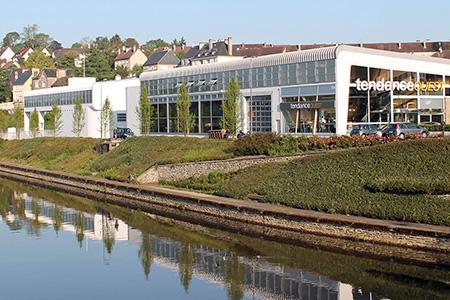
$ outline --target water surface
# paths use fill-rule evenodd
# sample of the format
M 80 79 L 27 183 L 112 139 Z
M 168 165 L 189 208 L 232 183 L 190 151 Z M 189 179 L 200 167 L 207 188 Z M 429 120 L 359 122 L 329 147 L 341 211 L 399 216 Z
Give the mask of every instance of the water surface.
M 280 244 L 223 232 L 206 228 L 168 225 L 169 220 L 162 222 L 142 213 L 112 206 L 85 199 L 5 180 L 0 180 L 0 283 L 1 299 L 327 299 L 450 299 L 450 278 L 448 270 L 387 262 Z

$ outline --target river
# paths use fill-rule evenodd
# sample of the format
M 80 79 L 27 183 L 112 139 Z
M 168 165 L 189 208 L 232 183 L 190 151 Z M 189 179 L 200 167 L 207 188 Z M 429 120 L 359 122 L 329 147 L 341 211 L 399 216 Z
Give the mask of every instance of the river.
M 368 299 L 450 299 L 450 277 L 448 265 L 434 266 L 374 260 L 370 258 L 339 254 L 321 250 L 281 244 L 174 221 L 82 198 L 6 180 L 0 180 L 0 283 L 1 299 L 315 299 L 333 300 Z

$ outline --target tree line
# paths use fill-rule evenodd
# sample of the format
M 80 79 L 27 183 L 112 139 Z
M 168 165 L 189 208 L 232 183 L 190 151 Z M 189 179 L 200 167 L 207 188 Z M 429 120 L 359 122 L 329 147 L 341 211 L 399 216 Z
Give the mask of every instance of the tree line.
M 131 71 L 121 66 L 115 70 L 114 65 L 114 60 L 122 47 L 135 48 L 141 48 L 147 56 L 150 56 L 154 49 L 162 47 L 179 46 L 187 44 L 183 36 L 179 39 L 174 38 L 170 43 L 160 38 L 150 40 L 141 45 L 133 38 L 121 38 L 117 33 L 110 38 L 103 36 L 99 36 L 94 39 L 86 36 L 71 46 L 72 49 L 81 48 L 85 51 L 85 63 L 84 67 L 75 67 L 75 61 L 79 55 L 73 51 L 61 57 L 52 59 L 41 51 L 45 48 L 52 51 L 59 50 L 63 48 L 62 44 L 55 40 L 48 34 L 39 32 L 39 26 L 36 24 L 25 26 L 21 33 L 15 32 L 10 32 L 6 34 L 2 41 L 1 48 L 9 47 L 15 52 L 27 47 L 31 47 L 34 51 L 26 61 L 22 58 L 18 58 L 18 63 L 28 69 L 37 68 L 41 70 L 44 68 L 50 68 L 73 69 L 72 76 L 79 77 L 85 76 L 90 77 L 95 77 L 97 81 L 114 79 L 117 74 L 124 78 L 130 75 L 139 76 L 142 72 L 142 66 L 135 66 Z M 12 65 L 6 70 L 0 69 L 0 102 L 6 102 L 11 101 L 12 97 L 11 90 L 11 84 L 9 80 L 8 71 L 16 66 Z M 181 59 L 186 53 L 182 51 L 177 54 Z

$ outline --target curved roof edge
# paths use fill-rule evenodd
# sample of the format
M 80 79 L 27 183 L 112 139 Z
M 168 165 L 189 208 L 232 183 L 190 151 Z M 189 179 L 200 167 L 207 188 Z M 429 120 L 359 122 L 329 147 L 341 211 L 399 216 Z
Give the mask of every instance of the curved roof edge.
M 227 71 L 239 69 L 246 69 L 252 67 L 262 67 L 312 61 L 333 59 L 336 58 L 336 50 L 338 46 L 334 46 L 332 47 L 328 47 L 291 52 L 250 58 L 220 63 L 214 63 L 196 66 L 183 67 L 167 70 L 142 73 L 139 78 L 141 81 L 179 76 L 185 76 L 208 73 Z
M 375 49 L 346 45 L 338 45 L 336 49 L 335 57 L 337 58 L 341 52 L 349 52 L 358 53 L 381 56 L 398 58 L 402 59 L 406 59 L 418 61 L 430 62 L 446 64 L 450 64 L 450 59 L 444 58 L 432 57 L 415 54 L 409 53 L 402 53 L 391 51 Z

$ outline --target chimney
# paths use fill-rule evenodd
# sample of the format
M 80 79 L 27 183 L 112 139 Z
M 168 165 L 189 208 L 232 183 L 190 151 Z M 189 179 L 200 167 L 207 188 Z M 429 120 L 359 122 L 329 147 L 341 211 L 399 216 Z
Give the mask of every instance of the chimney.
M 398 48 L 401 49 L 402 49 L 402 43 L 400 41 L 398 44 Z
M 14 80 L 15 82 L 18 78 L 18 73 L 19 72 L 15 71 L 14 76 Z
M 176 50 L 176 45 L 175 44 L 171 47 L 173 47 L 173 51 L 175 54 Z
M 181 50 L 183 50 L 184 52 L 185 46 L 184 42 L 181 46 Z
M 211 51 L 213 47 L 213 42 L 215 42 L 211 39 L 209 39 L 209 51 Z
M 298 51 L 301 51 L 301 44 L 299 44 L 297 45 Z
M 360 48 L 363 48 L 363 43 L 362 42 L 359 44 Z
M 266 42 L 264 42 L 263 45 L 264 49 L 266 46 Z
M 231 57 L 233 55 L 232 42 L 232 38 L 230 37 L 228 37 L 228 53 Z
M 125 52 L 126 51 L 126 47 L 124 46 L 122 46 L 122 51 Z
M 136 46 L 134 44 L 133 48 L 133 52 L 136 52 Z

